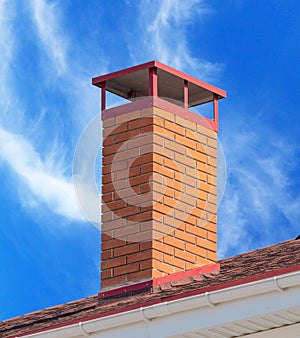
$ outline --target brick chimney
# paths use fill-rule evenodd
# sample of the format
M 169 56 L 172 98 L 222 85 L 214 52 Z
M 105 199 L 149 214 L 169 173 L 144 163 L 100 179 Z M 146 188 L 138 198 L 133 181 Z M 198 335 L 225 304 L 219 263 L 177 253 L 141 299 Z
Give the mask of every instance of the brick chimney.
M 115 289 L 122 286 L 141 282 L 215 263 L 217 246 L 217 142 L 218 120 L 218 100 L 226 97 L 226 92 L 156 61 L 147 63 L 98 77 L 93 79 L 93 84 L 101 88 L 102 95 L 103 145 L 102 190 L 102 219 L 101 290 Z M 205 104 L 209 102 L 213 102 L 213 118 L 209 119 L 189 110 L 189 107 Z M 106 109 L 106 90 L 128 100 L 119 106 Z

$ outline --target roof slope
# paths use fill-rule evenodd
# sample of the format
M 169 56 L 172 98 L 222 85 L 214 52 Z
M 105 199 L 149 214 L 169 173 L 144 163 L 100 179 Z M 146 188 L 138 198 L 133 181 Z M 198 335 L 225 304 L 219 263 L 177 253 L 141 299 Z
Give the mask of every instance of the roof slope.
M 127 311 L 132 309 L 178 298 L 187 297 L 194 294 L 200 294 L 205 292 L 223 288 L 286 273 L 292 271 L 300 270 L 300 240 L 292 240 L 263 248 L 219 261 L 221 267 L 219 272 L 196 276 L 160 285 L 154 289 L 152 288 L 147 288 L 129 293 L 116 295 L 102 299 L 99 299 L 97 295 L 54 307 L 31 313 L 4 321 L 0 323 L 0 337 L 12 337 L 56 327 L 70 324 L 94 318 L 106 316 L 115 313 Z

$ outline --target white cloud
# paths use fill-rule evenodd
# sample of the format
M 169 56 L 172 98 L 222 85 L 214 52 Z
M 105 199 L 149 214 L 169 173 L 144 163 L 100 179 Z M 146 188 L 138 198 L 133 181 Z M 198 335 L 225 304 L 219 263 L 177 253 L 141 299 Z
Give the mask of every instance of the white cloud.
M 227 137 L 223 142 L 227 162 L 228 178 L 225 194 L 220 210 L 220 246 L 219 253 L 221 258 L 231 254 L 253 249 L 296 236 L 300 214 L 300 194 L 295 188 L 296 178 L 293 172 L 297 165 L 299 148 L 292 142 L 287 143 L 282 139 L 278 142 L 282 135 L 270 134 L 266 130 L 260 130 L 256 122 L 248 122 L 248 128 L 242 128 L 238 122 L 227 131 Z
M 135 31 L 135 35 L 140 38 L 131 39 L 128 44 L 132 57 L 136 63 L 141 58 L 152 58 L 185 71 L 192 71 L 195 75 L 200 74 L 202 79 L 208 80 L 216 76 L 222 68 L 222 64 L 214 63 L 209 61 L 201 60 L 191 54 L 187 38 L 189 25 L 196 21 L 199 30 L 200 29 L 201 19 L 206 16 L 211 12 L 209 8 L 204 1 L 200 0 L 183 1 L 179 0 L 169 0 L 155 1 L 145 0 L 140 3 L 139 9 L 140 11 L 140 17 L 139 32 Z
M 13 33 L 13 25 L 15 24 L 14 7 L 9 1 L 0 1 L 0 72 L 1 78 L 0 91 L 1 95 L 0 108 L 0 162 L 5 162 L 11 170 L 21 178 L 28 191 L 24 193 L 27 197 L 28 192 L 36 198 L 36 201 L 27 199 L 23 196 L 21 203 L 28 206 L 38 204 L 37 201 L 43 201 L 50 208 L 52 212 L 70 219 L 84 220 L 76 201 L 71 180 L 64 176 L 63 160 L 61 158 L 61 152 L 52 140 L 52 151 L 50 151 L 43 161 L 41 155 L 37 153 L 29 140 L 24 137 L 23 130 L 37 128 L 28 121 L 21 110 L 13 92 L 13 86 L 10 82 L 15 65 L 13 63 L 15 48 L 15 37 Z M 18 190 L 18 184 L 12 180 L 11 185 Z M 36 121 L 39 129 L 41 127 L 40 123 Z
M 66 54 L 68 42 L 61 25 L 59 25 L 60 9 L 58 5 L 54 2 L 49 3 L 44 0 L 31 0 L 30 3 L 30 7 L 33 15 L 33 19 L 35 24 L 37 33 L 40 39 L 41 43 L 58 74 L 61 75 L 66 72 L 67 66 Z
M 20 135 L 14 134 L 0 127 L 0 159 L 8 164 L 11 170 L 17 174 L 23 181 L 29 189 L 32 194 L 40 201 L 44 201 L 52 211 L 57 214 L 73 220 L 83 220 L 83 217 L 78 207 L 74 192 L 72 181 L 63 175 L 64 168 L 57 168 L 57 165 L 53 163 L 54 159 L 51 154 L 45 162 L 42 161 L 40 156 L 29 142 Z

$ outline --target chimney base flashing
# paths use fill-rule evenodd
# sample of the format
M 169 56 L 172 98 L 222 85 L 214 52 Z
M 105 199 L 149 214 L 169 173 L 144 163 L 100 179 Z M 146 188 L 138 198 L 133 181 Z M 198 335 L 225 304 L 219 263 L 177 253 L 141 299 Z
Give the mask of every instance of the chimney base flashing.
M 184 271 L 161 277 L 144 281 L 138 282 L 131 284 L 125 285 L 115 288 L 109 288 L 99 292 L 98 297 L 99 299 L 116 298 L 122 295 L 127 294 L 132 294 L 144 292 L 149 291 L 156 291 L 160 289 L 160 288 L 164 289 L 164 285 L 168 284 L 172 284 L 179 285 L 180 280 L 185 281 L 190 278 L 190 282 L 193 282 L 193 276 L 199 281 L 199 276 L 214 273 L 218 273 L 220 270 L 220 264 L 218 263 L 203 266 L 195 269 Z M 186 282 L 183 283 L 186 284 Z

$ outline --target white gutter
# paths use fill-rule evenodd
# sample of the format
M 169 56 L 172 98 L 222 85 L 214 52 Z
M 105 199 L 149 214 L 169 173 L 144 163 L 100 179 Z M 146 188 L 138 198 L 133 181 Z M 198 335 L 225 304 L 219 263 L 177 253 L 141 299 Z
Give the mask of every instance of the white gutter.
M 62 338 L 66 338 L 86 336 L 109 329 L 145 321 L 148 322 L 155 320 L 157 318 L 171 315 L 190 310 L 202 308 L 213 307 L 220 304 L 233 301 L 244 298 L 263 294 L 276 291 L 283 292 L 289 288 L 300 286 L 300 271 L 294 272 L 249 283 L 239 285 L 202 294 L 196 295 L 154 305 L 108 316 L 62 327 L 24 336 L 21 337 Z

